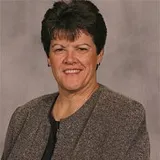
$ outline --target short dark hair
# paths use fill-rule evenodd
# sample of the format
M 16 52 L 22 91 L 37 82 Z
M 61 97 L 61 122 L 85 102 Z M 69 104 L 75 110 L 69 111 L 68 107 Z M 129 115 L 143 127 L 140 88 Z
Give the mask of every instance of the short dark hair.
M 61 38 L 65 38 L 70 41 L 74 41 L 79 35 L 80 31 L 82 31 L 87 34 L 88 34 L 93 38 L 93 42 L 95 43 L 98 55 L 100 52 L 104 47 L 106 39 L 107 33 L 107 29 L 103 18 L 99 10 L 91 1 L 87 0 L 70 0 L 69 2 L 61 1 L 56 2 L 54 3 L 52 8 L 48 9 L 44 16 L 42 23 L 41 36 L 41 40 L 43 44 L 44 49 L 48 57 L 49 57 L 49 55 L 50 43 L 52 39 Z

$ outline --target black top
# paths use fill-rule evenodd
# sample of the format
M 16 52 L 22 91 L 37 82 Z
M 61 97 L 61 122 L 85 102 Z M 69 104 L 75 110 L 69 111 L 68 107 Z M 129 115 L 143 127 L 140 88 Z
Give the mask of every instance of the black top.
M 57 138 L 56 137 L 57 132 L 59 128 L 59 121 L 55 121 L 55 120 L 52 115 L 51 113 L 52 109 L 52 107 L 49 113 L 49 119 L 51 126 L 50 134 L 49 137 L 47 145 L 42 158 L 41 160 L 51 160 L 51 156 L 52 157 L 56 142 Z

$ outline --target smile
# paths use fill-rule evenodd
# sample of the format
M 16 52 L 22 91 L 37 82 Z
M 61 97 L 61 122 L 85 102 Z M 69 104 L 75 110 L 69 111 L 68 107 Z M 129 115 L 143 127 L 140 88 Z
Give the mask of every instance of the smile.
M 68 69 L 63 71 L 65 72 L 63 73 L 69 74 L 73 74 L 78 73 L 82 70 L 78 69 Z

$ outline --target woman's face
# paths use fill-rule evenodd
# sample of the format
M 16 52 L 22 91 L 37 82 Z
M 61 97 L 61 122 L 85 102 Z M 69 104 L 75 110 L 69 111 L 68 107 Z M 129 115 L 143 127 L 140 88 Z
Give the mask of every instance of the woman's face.
M 53 40 L 51 41 L 50 50 L 48 61 L 48 62 L 51 66 L 53 74 L 58 84 L 59 89 L 62 89 L 68 91 L 78 91 L 84 88 L 88 88 L 96 84 L 96 65 L 102 60 L 103 54 L 103 50 L 98 56 L 96 52 L 96 47 L 90 35 L 84 34 L 86 33 L 81 32 L 80 36 L 74 41 L 72 42 L 65 39 L 59 39 Z

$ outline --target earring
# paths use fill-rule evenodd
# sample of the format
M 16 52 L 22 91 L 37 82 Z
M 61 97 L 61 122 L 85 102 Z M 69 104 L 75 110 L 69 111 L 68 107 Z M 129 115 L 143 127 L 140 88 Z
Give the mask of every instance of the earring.
M 52 65 L 48 64 L 48 68 L 49 67 Z
M 96 67 L 96 71 L 100 65 L 100 63 L 98 63 Z

